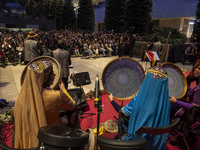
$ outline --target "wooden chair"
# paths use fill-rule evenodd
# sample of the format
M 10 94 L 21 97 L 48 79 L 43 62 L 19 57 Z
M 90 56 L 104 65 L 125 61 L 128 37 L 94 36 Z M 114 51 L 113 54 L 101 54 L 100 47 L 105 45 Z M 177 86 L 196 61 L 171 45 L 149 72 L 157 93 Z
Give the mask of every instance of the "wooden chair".
M 180 120 L 180 118 L 177 118 L 173 120 L 169 126 L 159 127 L 151 127 L 143 126 L 139 128 L 136 132 L 136 134 L 143 133 L 145 133 L 151 135 L 159 135 L 164 134 L 169 132 L 177 125 Z

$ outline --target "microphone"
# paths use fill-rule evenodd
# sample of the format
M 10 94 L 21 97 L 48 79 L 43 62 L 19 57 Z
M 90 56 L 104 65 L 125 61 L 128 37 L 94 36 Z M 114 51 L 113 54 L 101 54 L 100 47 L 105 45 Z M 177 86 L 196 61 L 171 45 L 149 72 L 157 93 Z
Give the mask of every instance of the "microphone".
M 96 75 L 95 84 L 95 91 L 94 95 L 95 93 L 94 103 L 94 107 L 97 108 L 99 107 L 99 99 L 100 101 L 99 94 L 99 77 L 100 76 Z

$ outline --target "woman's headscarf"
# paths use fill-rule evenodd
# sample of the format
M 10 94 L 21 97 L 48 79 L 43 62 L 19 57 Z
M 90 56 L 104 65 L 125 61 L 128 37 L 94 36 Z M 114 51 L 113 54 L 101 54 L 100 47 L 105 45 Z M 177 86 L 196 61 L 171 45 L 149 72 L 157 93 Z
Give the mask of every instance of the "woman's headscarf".
M 16 100 L 14 108 L 15 130 L 15 148 L 19 148 L 22 149 L 36 147 L 38 146 L 37 134 L 40 127 L 48 125 L 47 124 L 47 122 L 43 103 L 42 94 L 43 85 L 49 78 L 49 76 L 52 71 L 52 65 L 47 61 L 38 61 L 31 64 L 30 64 L 27 70 L 23 84 L 19 95 L 17 100 Z
M 128 128 L 128 133 L 131 134 L 135 134 L 136 131 L 142 126 L 155 127 L 159 127 L 168 126 L 170 122 L 170 104 L 168 88 L 168 80 L 166 72 L 161 68 L 156 67 L 148 70 L 147 74 L 140 88 L 137 98 L 134 103 L 133 108 L 131 112 Z M 161 135 L 151 135 L 143 134 L 141 135 L 147 139 L 147 144 L 146 149 L 151 150 L 163 150 L 167 149 L 166 145 L 167 139 L 167 134 Z

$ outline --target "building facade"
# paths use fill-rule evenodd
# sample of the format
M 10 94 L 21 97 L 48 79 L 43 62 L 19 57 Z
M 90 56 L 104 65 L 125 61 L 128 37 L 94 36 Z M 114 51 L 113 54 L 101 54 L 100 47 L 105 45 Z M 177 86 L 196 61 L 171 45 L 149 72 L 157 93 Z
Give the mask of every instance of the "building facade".
M 184 34 L 188 37 L 190 37 L 193 31 L 193 27 L 195 19 L 195 14 L 197 7 L 198 0 L 152 0 L 153 6 L 152 18 L 153 26 L 162 27 L 170 27 L 175 28 L 179 31 Z M 99 2 L 96 6 L 95 4 L 95 31 L 100 31 L 103 29 L 103 25 L 105 14 L 106 1 L 103 2 Z

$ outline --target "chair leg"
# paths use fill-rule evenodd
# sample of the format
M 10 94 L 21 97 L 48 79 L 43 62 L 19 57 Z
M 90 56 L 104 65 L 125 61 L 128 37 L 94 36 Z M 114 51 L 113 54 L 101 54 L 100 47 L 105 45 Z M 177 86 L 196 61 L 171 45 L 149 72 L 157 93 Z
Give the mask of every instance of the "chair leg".
M 188 143 L 184 136 L 185 135 L 181 135 L 181 136 L 183 139 L 185 143 L 187 150 L 190 150 Z
M 181 136 L 183 138 L 185 145 L 187 149 L 188 150 L 190 150 L 190 148 L 187 141 L 182 133 L 177 133 L 179 134 L 175 134 L 177 135 L 173 137 L 168 140 L 167 143 L 170 144 L 170 142 L 174 140 L 179 136 Z

